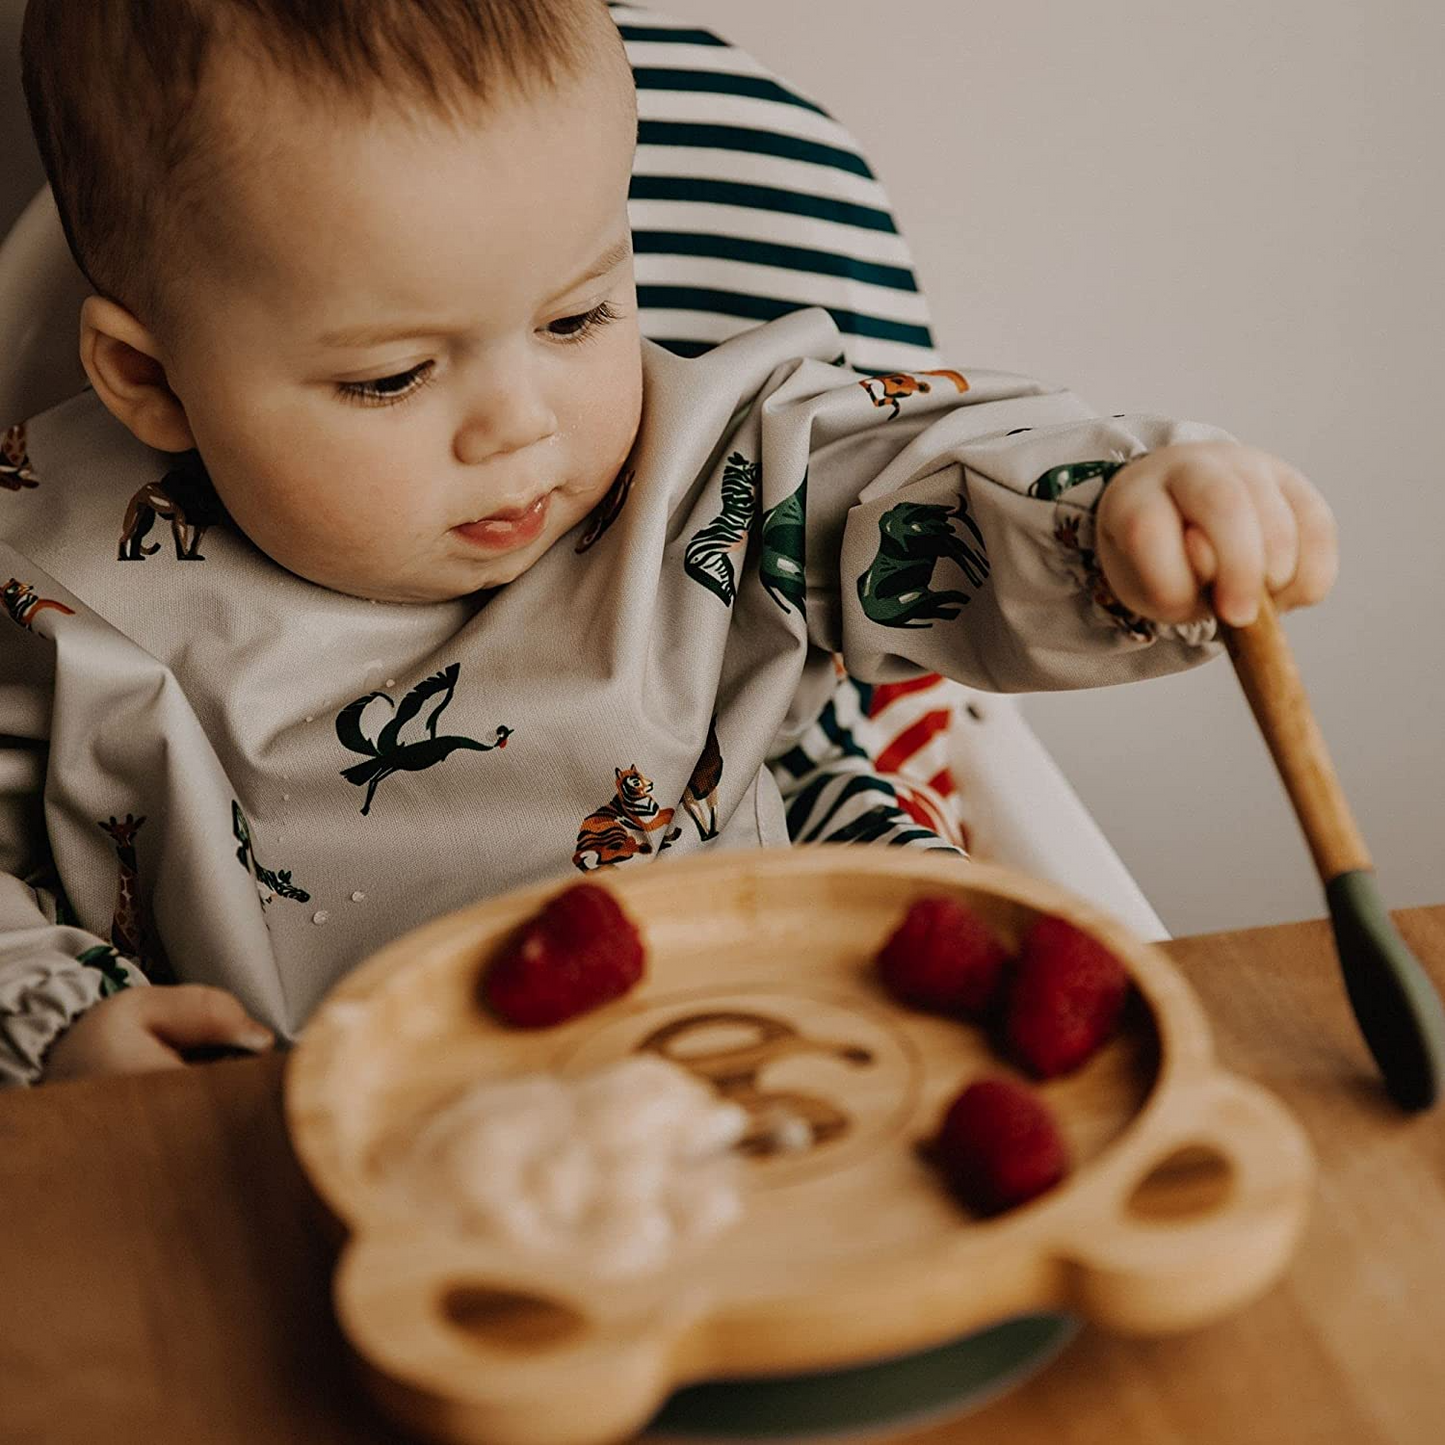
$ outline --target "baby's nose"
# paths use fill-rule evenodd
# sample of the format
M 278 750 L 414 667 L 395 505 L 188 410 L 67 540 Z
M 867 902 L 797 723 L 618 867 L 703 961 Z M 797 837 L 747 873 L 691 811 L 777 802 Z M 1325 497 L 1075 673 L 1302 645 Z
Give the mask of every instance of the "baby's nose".
M 464 464 L 478 463 L 497 455 L 518 451 L 552 436 L 558 429 L 557 417 L 549 399 L 541 387 L 526 375 L 512 375 L 505 378 L 482 382 L 474 394 L 456 434 L 454 449 L 458 460 Z

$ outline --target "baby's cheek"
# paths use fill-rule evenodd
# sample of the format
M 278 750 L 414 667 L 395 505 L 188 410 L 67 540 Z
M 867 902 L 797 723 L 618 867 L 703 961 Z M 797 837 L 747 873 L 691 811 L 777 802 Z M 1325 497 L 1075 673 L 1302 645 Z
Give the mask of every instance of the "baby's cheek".
M 344 495 L 294 477 L 258 479 L 238 489 L 234 502 L 228 504 L 235 522 L 256 546 L 278 564 L 311 581 L 335 587 L 374 571 L 380 565 L 389 541 L 385 519 L 373 515 L 362 499 L 348 502 Z
M 632 449 L 639 422 L 642 398 L 642 369 L 640 343 L 634 322 L 628 321 L 628 332 L 617 339 L 618 343 L 604 365 L 596 365 L 589 397 L 590 420 L 596 455 L 605 459 L 607 469 L 614 474 Z

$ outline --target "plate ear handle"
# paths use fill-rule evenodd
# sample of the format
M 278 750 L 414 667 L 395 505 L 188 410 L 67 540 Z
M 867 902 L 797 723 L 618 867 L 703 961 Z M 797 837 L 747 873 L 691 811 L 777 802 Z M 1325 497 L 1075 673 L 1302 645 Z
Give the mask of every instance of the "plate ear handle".
M 584 1299 L 580 1262 L 557 1259 L 530 1270 L 495 1246 L 471 1250 L 454 1239 L 360 1237 L 348 1247 L 336 1271 L 335 1301 L 338 1318 L 361 1360 L 370 1389 L 388 1410 L 427 1439 L 476 1445 L 600 1445 L 634 1438 L 686 1374 L 685 1348 L 704 1312 L 696 1293 L 680 1299 L 665 1270 L 638 1281 L 594 1283 Z
M 1126 1181 L 1106 1222 L 1094 1219 L 1089 1229 L 1063 1251 L 1067 1268 L 1066 1305 L 1108 1329 L 1127 1334 L 1161 1334 L 1196 1327 L 1223 1315 L 1262 1293 L 1284 1270 L 1305 1218 L 1313 1175 L 1313 1155 L 1303 1131 L 1269 1093 L 1237 1076 L 1217 1074 L 1204 1081 L 1168 1139 L 1158 1147 L 1148 1168 Z

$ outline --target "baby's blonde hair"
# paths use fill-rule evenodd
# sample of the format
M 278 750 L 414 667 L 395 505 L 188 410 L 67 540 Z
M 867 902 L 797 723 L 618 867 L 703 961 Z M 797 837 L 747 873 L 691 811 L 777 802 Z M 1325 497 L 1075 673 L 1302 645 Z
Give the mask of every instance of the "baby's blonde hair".
M 154 327 L 164 315 L 164 292 L 152 257 L 182 265 L 185 202 L 200 200 L 217 166 L 219 139 L 206 105 L 207 76 L 219 57 L 237 49 L 293 81 L 369 105 L 381 94 L 454 119 L 466 105 L 495 95 L 554 87 L 564 77 L 581 75 L 621 42 L 601 0 L 29 0 L 21 34 L 22 79 L 34 133 L 72 253 L 92 286 Z

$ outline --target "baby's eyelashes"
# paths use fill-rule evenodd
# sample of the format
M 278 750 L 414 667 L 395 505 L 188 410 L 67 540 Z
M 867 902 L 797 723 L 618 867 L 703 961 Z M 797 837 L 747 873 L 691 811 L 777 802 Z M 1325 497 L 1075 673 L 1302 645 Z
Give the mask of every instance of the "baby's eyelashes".
M 561 318 L 550 323 L 546 329 L 553 338 L 565 342 L 576 342 L 584 340 L 607 323 L 619 319 L 619 314 L 608 301 L 604 301 L 584 312 Z
M 415 395 L 435 379 L 436 361 L 428 360 L 399 373 L 373 379 L 336 382 L 336 391 L 343 399 L 358 405 L 372 407 L 397 405 Z M 605 325 L 620 318 L 620 314 L 609 301 L 604 301 L 588 310 L 554 320 L 544 328 L 544 334 L 554 341 L 569 345 L 586 341 Z
M 414 395 L 430 382 L 434 374 L 435 362 L 428 360 L 401 373 L 371 380 L 336 383 L 339 395 L 357 404 L 369 406 L 382 406 L 393 405 Z

